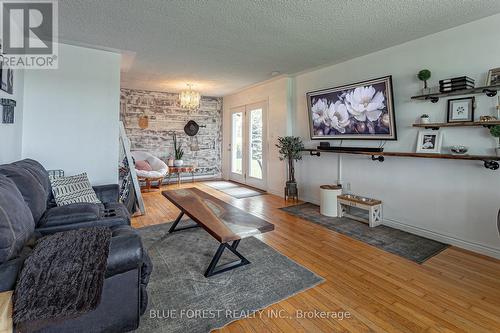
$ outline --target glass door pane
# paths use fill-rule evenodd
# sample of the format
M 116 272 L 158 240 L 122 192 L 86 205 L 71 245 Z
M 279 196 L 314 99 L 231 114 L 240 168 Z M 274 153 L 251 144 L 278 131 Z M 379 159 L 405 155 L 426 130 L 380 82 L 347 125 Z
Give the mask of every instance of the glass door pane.
M 232 114 L 232 128 L 231 151 L 231 171 L 238 174 L 243 175 L 243 112 L 237 112 Z
M 254 178 L 261 179 L 263 178 L 263 118 L 263 109 L 254 109 L 250 111 L 249 118 L 249 176 Z

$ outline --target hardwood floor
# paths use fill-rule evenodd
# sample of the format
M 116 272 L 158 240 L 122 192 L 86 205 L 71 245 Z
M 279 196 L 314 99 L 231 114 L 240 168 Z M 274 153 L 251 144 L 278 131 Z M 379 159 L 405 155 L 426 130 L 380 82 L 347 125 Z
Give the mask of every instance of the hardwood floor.
M 185 187 L 197 187 L 235 206 L 275 224 L 275 231 L 257 237 L 278 251 L 325 278 L 325 282 L 313 288 L 271 306 L 254 317 L 235 321 L 217 332 L 437 332 L 500 332 L 500 261 L 454 247 L 449 248 L 420 265 L 286 213 L 278 209 L 286 205 L 282 198 L 272 195 L 266 195 L 243 199 L 236 199 L 201 183 L 181 185 Z M 134 228 L 173 221 L 179 211 L 157 192 L 143 193 L 148 215 L 132 219 Z M 297 318 L 297 310 L 340 311 L 348 311 L 352 317 L 343 320 L 314 318 L 308 319 Z M 287 314 L 291 318 L 273 318 L 273 313 Z M 163 190 L 178 186 L 164 186 Z

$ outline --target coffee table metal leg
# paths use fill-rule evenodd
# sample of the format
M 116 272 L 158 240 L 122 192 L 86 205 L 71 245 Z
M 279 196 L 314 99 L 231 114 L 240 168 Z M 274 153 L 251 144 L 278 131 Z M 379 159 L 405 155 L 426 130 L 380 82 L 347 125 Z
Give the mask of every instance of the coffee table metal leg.
M 170 228 L 168 232 L 169 233 L 171 233 L 188 229 L 199 227 L 199 225 L 198 224 L 194 225 L 192 225 L 180 228 L 176 228 L 179 223 L 181 220 L 184 214 L 185 213 L 181 211 L 181 212 L 176 219 Z
M 181 185 L 181 173 L 179 172 L 177 173 L 178 181 L 178 185 Z
M 207 278 L 212 276 L 218 274 L 231 270 L 235 268 L 250 264 L 250 262 L 242 255 L 236 250 L 241 240 L 236 240 L 230 245 L 227 243 L 221 243 L 215 254 L 204 275 Z M 239 260 L 218 266 L 217 265 L 223 253 L 226 248 L 241 259 Z

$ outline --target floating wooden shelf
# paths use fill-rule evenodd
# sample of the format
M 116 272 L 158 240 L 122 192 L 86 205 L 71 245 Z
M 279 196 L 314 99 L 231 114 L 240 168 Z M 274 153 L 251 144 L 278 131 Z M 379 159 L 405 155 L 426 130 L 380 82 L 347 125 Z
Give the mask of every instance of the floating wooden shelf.
M 496 156 L 480 155 L 469 155 L 441 154 L 423 153 L 401 152 L 386 152 L 388 151 L 380 152 L 359 151 L 341 150 L 335 150 L 305 149 L 303 150 L 309 152 L 313 156 L 319 156 L 323 153 L 354 154 L 352 155 L 367 155 L 372 157 L 372 160 L 382 162 L 385 160 L 385 156 L 398 157 L 426 158 L 435 159 L 471 160 L 483 161 L 486 168 L 493 170 L 497 170 L 500 166 L 497 161 L 500 161 L 500 157 Z
M 489 128 L 493 126 L 500 125 L 500 121 L 477 121 L 475 122 L 464 122 L 442 123 L 419 123 L 413 124 L 413 127 L 416 127 L 430 129 L 438 129 L 442 127 L 485 127 Z
M 443 92 L 420 95 L 414 96 L 410 99 L 423 100 L 429 100 L 433 103 L 437 103 L 440 97 L 456 96 L 463 95 L 468 95 L 485 94 L 490 97 L 493 97 L 497 95 L 497 91 L 500 90 L 500 85 L 492 85 L 488 86 L 484 86 L 470 89 L 466 89 L 449 92 Z

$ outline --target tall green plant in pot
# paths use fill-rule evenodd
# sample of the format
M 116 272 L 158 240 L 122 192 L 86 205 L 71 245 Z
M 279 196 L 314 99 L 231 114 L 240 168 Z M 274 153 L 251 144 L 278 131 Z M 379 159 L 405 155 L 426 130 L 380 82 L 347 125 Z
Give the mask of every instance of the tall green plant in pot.
M 301 151 L 305 148 L 304 147 L 301 137 L 288 136 L 283 137 L 278 137 L 278 144 L 275 145 L 279 150 L 279 157 L 281 161 L 286 160 L 288 168 L 287 167 L 288 172 L 286 185 L 285 190 L 285 197 L 290 196 L 297 197 L 297 186 L 295 178 L 295 173 L 294 162 L 302 159 L 302 155 Z
M 174 147 L 174 156 L 175 154 L 174 166 L 176 166 L 178 167 L 183 165 L 183 161 L 182 158 L 184 154 L 184 152 L 182 148 L 181 149 L 181 144 L 178 142 L 176 134 L 175 133 L 172 135 Z
M 490 132 L 492 136 L 497 138 L 499 142 L 498 141 L 498 145 L 496 149 L 496 153 L 500 158 L 500 125 L 495 125 L 497 126 L 493 126 L 490 130 Z

